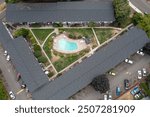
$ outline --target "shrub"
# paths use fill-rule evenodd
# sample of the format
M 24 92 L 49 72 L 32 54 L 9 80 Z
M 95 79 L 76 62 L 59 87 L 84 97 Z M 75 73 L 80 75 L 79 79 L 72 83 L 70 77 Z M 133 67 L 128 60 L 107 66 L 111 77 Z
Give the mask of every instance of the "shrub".
M 76 39 L 76 36 L 73 34 L 69 34 L 69 36 L 68 37 L 72 39 Z
M 63 27 L 63 24 L 60 22 L 56 22 L 52 24 L 54 28 L 55 27 Z
M 14 32 L 14 36 L 16 37 L 23 36 L 24 38 L 28 37 L 29 33 L 29 30 L 24 28 L 20 28 L 22 29 L 19 29 Z
M 88 24 L 88 27 L 96 27 L 96 23 L 92 21 L 91 20 Z
M 80 35 L 79 34 L 78 39 L 81 39 L 83 37 Z
M 34 23 L 30 24 L 30 27 L 41 27 L 43 25 L 40 23 Z
M 35 44 L 34 47 L 34 51 L 41 51 L 41 47 L 37 44 Z
M 41 51 L 35 51 L 34 54 L 35 57 L 37 58 L 41 56 L 42 56 L 42 55 Z
M 52 72 L 51 71 L 48 75 L 49 78 L 53 76 L 55 74 Z
M 47 62 L 47 58 L 42 56 L 37 58 L 40 64 L 41 63 L 46 63 Z

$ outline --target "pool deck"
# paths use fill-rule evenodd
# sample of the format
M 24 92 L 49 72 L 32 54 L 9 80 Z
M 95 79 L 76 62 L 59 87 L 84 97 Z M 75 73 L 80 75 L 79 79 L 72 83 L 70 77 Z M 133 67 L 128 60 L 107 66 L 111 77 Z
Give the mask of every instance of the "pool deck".
M 60 34 L 60 35 L 55 38 L 54 37 L 53 45 L 53 49 L 61 53 L 70 54 L 76 53 L 81 51 L 82 50 L 86 49 L 87 47 L 87 45 L 83 39 L 78 39 L 74 40 L 76 39 L 71 39 L 67 36 L 64 34 Z M 75 50 L 70 50 L 72 51 L 66 50 L 61 50 L 60 51 L 58 42 L 61 38 L 62 40 L 62 38 L 67 40 L 68 41 L 72 42 L 77 44 L 77 49 Z

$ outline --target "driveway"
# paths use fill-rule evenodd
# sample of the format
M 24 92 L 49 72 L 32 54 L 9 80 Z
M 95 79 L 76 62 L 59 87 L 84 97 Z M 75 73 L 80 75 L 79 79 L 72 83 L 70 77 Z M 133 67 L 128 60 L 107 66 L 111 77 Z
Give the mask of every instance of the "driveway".
M 134 64 L 132 65 L 128 64 L 124 62 L 123 62 L 120 64 L 115 68 L 113 70 L 116 74 L 116 76 L 113 76 L 107 75 L 109 79 L 110 83 L 110 88 L 112 95 L 113 99 L 117 98 L 116 97 L 116 86 L 119 86 L 120 87 L 122 92 L 125 92 L 124 87 L 124 79 L 129 79 L 131 85 L 134 85 L 137 81 L 137 71 L 143 68 L 147 68 L 148 71 L 150 71 L 150 56 L 147 55 L 143 56 L 142 56 L 136 54 L 130 58 L 134 61 Z M 75 95 L 71 97 L 71 99 L 80 100 L 94 100 L 103 99 L 103 95 L 105 94 L 100 94 L 100 93 L 94 90 L 92 86 L 88 85 L 88 86 L 79 92 L 75 94 Z
M 3 50 L 0 46 L 0 67 L 3 73 L 5 79 L 3 80 L 5 80 L 7 84 L 6 87 L 7 85 L 6 89 L 9 91 L 7 92 L 12 91 L 13 91 L 15 95 L 17 100 L 25 100 L 30 99 L 29 95 L 27 95 L 27 93 L 23 90 L 21 89 L 20 85 L 16 80 L 16 73 L 13 67 L 10 62 L 6 61 L 6 59 L 4 55 L 3 54 Z
M 150 13 L 150 0 L 148 3 L 147 0 L 130 0 L 131 3 L 143 12 L 145 12 Z

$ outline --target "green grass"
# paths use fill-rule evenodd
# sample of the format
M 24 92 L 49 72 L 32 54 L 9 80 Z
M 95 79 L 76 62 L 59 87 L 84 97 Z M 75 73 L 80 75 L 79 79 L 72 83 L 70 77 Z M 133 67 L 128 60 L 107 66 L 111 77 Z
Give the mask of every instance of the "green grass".
M 77 29 L 71 28 L 72 29 L 68 28 L 62 28 L 64 29 L 59 29 L 60 32 L 66 31 L 64 32 L 75 35 L 76 37 L 81 36 L 92 38 L 94 37 L 94 35 L 91 28 L 83 28 L 85 29 L 79 28 L 75 28 Z
M 104 29 L 94 28 L 95 32 L 97 36 L 98 40 L 100 43 L 101 44 L 108 40 L 108 39 L 112 37 L 113 33 L 112 35 L 112 29 Z
M 47 39 L 47 40 L 44 45 L 43 48 L 45 52 L 49 58 L 50 60 L 52 56 L 51 54 L 51 50 L 53 47 L 53 41 L 52 37 L 57 35 L 54 33 Z
M 9 97 L 5 87 L 4 86 L 3 81 L 1 79 L 2 76 L 0 74 L 0 100 L 5 100 L 9 99 Z
M 54 29 L 32 29 L 32 30 L 34 34 L 41 44 L 43 43 L 46 38 L 53 30 Z
M 62 54 L 58 55 L 60 56 L 60 59 L 52 64 L 54 65 L 54 66 L 58 72 L 62 70 L 77 60 L 86 54 L 89 50 L 84 50 L 82 51 L 78 54 L 66 55 Z

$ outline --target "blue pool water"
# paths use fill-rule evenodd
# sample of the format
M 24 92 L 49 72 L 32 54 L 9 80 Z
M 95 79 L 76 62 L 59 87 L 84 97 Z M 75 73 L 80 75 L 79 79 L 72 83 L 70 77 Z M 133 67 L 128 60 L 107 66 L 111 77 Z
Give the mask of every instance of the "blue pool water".
M 77 49 L 77 44 L 75 42 L 71 42 L 63 38 L 58 41 L 58 45 L 60 50 L 69 51 L 73 51 Z

